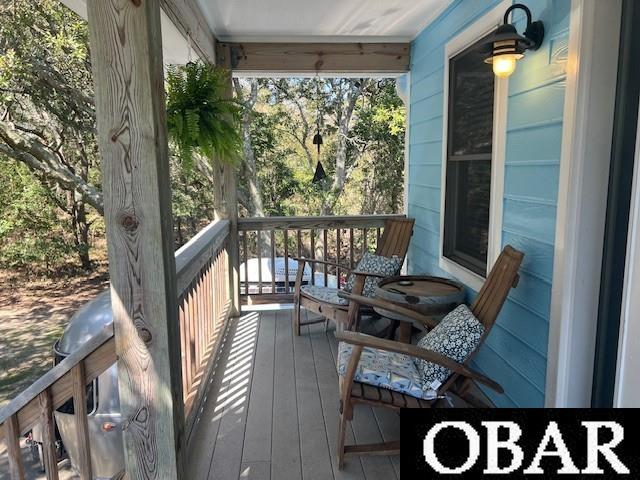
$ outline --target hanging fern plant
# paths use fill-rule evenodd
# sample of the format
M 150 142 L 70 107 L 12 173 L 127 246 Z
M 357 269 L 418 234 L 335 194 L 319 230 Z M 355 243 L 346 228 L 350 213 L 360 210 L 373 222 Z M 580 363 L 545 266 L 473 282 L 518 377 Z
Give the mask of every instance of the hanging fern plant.
M 182 65 L 169 67 L 167 74 L 167 119 L 169 136 L 177 148 L 183 164 L 188 168 L 193 164 L 193 155 L 198 154 L 210 159 L 215 156 L 225 163 L 236 164 L 241 157 L 242 145 L 242 137 L 240 131 L 242 107 L 237 101 L 227 97 L 229 74 L 228 70 L 198 61 Z

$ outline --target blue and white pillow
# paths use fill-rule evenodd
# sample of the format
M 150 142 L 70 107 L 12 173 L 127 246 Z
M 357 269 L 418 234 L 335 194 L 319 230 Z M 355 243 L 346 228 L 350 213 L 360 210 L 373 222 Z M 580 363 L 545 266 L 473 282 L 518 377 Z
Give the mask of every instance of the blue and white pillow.
M 480 323 L 467 306 L 463 304 L 445 316 L 437 326 L 420 339 L 417 346 L 436 352 L 461 364 L 479 345 L 485 330 L 484 326 Z M 448 368 L 420 359 L 414 359 L 416 367 L 421 376 L 423 388 L 436 390 L 452 373 Z
M 358 382 L 403 393 L 415 397 L 429 400 L 434 398 L 435 393 L 423 389 L 421 379 L 412 358 L 406 355 L 374 348 L 364 347 L 353 379 Z M 353 349 L 353 345 L 340 341 L 338 352 L 338 374 L 344 377 Z
M 403 260 L 401 257 L 397 256 L 388 257 L 380 256 L 367 252 L 366 251 L 355 269 L 357 272 L 373 273 L 387 277 L 393 276 L 397 274 L 402 266 Z M 372 297 L 375 292 L 375 288 L 381 279 L 377 277 L 366 277 L 362 295 L 368 297 Z M 355 283 L 356 275 L 350 274 L 344 287 L 345 292 L 352 292 Z

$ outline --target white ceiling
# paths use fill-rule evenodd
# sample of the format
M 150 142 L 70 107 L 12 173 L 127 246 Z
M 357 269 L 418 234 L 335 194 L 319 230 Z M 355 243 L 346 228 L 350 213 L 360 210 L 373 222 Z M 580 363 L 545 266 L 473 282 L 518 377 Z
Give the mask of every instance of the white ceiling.
M 197 0 L 201 7 L 215 35 L 223 41 L 411 41 L 447 7 L 451 0 Z
M 163 58 L 165 64 L 181 64 L 186 62 L 189 57 L 189 44 L 165 13 L 161 10 L 161 25 L 163 41 Z M 87 18 L 87 9 L 86 0 L 61 0 L 62 3 L 86 20 Z

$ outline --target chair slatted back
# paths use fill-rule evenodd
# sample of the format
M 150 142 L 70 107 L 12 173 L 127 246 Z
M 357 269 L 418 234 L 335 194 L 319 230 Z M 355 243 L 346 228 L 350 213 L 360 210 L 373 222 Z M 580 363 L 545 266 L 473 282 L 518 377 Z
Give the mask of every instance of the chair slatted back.
M 415 219 L 405 218 L 400 219 L 391 219 L 386 221 L 383 233 L 376 250 L 376 255 L 387 257 L 397 256 L 404 259 L 407 253 L 413 231 Z
M 468 365 L 476 355 L 484 342 L 496 321 L 499 313 L 508 296 L 510 290 L 517 286 L 519 278 L 518 271 L 524 257 L 523 253 L 508 245 L 503 250 L 495 263 L 476 298 L 469 309 L 485 327 L 485 331 L 481 338 L 478 346 L 466 359 L 463 363 Z M 452 374 L 438 392 L 445 392 L 460 378 L 460 374 Z
M 502 307 L 505 302 L 511 288 L 516 287 L 519 279 L 518 271 L 524 257 L 523 253 L 508 245 L 504 248 L 490 272 L 485 282 L 470 308 L 473 313 L 484 326 L 487 332 L 492 328 Z

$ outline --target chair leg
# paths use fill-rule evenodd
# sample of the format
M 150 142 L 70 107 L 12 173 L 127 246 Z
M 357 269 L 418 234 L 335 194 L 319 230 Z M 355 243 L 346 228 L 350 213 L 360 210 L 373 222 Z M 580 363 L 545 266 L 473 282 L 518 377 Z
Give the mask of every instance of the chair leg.
M 394 340 L 396 335 L 396 331 L 399 326 L 400 322 L 397 320 L 392 320 L 387 333 L 387 339 Z
M 328 317 L 325 319 L 324 328 L 324 332 L 327 333 L 330 320 Z
M 299 297 L 296 297 L 294 306 L 293 323 L 293 331 L 295 335 L 300 336 L 301 309 L 300 301 Z
M 342 470 L 344 466 L 345 446 L 346 428 L 348 420 L 347 416 L 344 412 L 340 414 L 340 419 L 338 435 L 338 469 Z

